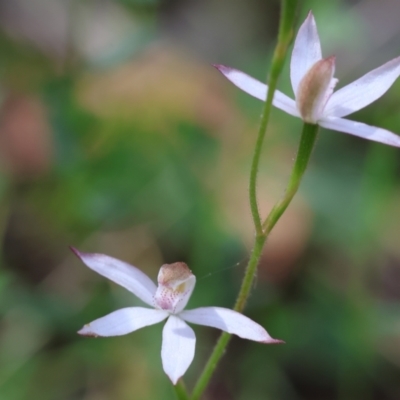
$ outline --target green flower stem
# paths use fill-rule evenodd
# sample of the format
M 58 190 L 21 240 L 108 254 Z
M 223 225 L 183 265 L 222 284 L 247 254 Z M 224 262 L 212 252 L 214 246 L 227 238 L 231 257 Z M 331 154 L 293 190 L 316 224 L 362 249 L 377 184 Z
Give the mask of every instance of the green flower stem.
M 220 336 L 208 361 L 203 371 L 194 388 L 191 396 L 191 400 L 199 400 L 202 394 L 207 386 L 210 379 L 218 363 L 224 352 L 226 347 L 230 340 L 231 335 L 225 332 L 223 332 Z
M 318 133 L 319 125 L 304 123 L 299 148 L 286 191 L 282 199 L 275 204 L 262 226 L 265 234 L 268 235 L 275 225 L 290 203 L 297 191 L 304 173 L 307 167 Z
M 252 251 L 235 305 L 234 310 L 239 311 L 243 310 L 250 292 L 257 268 L 267 236 L 263 230 L 262 222 L 257 202 L 257 177 L 262 147 L 270 115 L 274 93 L 277 86 L 278 80 L 284 65 L 287 52 L 293 37 L 293 30 L 297 5 L 297 0 L 282 0 L 282 9 L 279 27 L 278 42 L 273 55 L 270 76 L 268 82 L 269 87 L 266 101 L 265 101 L 251 166 L 249 189 L 250 206 L 256 233 L 255 244 Z M 206 365 L 193 390 L 191 400 L 198 400 L 206 388 L 211 377 L 230 340 L 230 334 L 226 333 L 222 333 Z
M 234 308 L 235 311 L 242 312 L 245 306 L 251 290 L 253 282 L 262 253 L 263 248 L 267 237 L 268 236 L 264 234 L 256 237 L 255 242 L 245 273 L 237 299 Z
M 184 383 L 182 379 L 179 379 L 176 385 L 174 387 L 173 385 L 175 393 L 178 400 L 189 400 L 189 396 L 188 396 L 186 388 Z
M 297 0 L 282 0 L 282 10 L 280 20 L 278 38 L 278 42 L 274 51 L 268 83 L 268 88 L 267 97 L 263 108 L 259 130 L 253 156 L 250 175 L 249 188 L 249 194 L 251 211 L 257 236 L 262 234 L 262 224 L 259 210 L 257 202 L 257 178 L 263 142 L 265 137 L 266 131 L 269 121 L 274 94 L 277 86 L 278 80 L 283 68 L 287 53 L 293 37 L 293 29 L 297 5 Z
M 305 123 L 303 127 L 299 148 L 286 191 L 284 196 L 273 208 L 263 225 L 263 233 L 256 236 L 255 242 L 235 305 L 234 310 L 239 312 L 243 311 L 250 293 L 259 262 L 265 242 L 270 232 L 286 209 L 297 191 L 309 161 L 318 133 L 318 125 Z M 198 400 L 205 389 L 213 373 L 229 342 L 231 335 L 227 333 L 222 333 L 193 391 L 191 398 L 193 400 Z
M 296 158 L 284 196 L 272 209 L 265 221 L 263 225 L 263 234 L 256 236 L 255 243 L 242 283 L 240 291 L 238 295 L 234 310 L 241 312 L 244 308 L 252 287 L 258 264 L 261 257 L 264 244 L 269 234 L 288 206 L 299 188 L 300 183 L 306 169 L 313 149 L 316 141 L 319 125 L 304 123 L 299 146 Z
M 230 340 L 231 335 L 225 332 L 220 336 L 208 361 L 192 393 L 191 400 L 198 400 L 205 389 L 212 375 Z M 247 298 L 250 291 L 253 279 L 262 251 L 263 246 L 265 242 L 266 235 L 256 236 L 256 241 L 249 261 L 238 298 L 235 305 L 234 310 L 241 311 L 244 307 Z

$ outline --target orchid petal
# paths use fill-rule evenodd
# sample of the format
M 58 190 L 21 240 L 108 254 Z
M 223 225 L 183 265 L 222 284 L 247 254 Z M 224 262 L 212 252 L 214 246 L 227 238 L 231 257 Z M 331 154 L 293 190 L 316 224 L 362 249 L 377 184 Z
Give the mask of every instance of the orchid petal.
M 253 321 L 249 318 L 235 311 L 229 309 L 217 307 L 205 307 L 184 311 L 178 315 L 186 321 L 191 323 L 208 326 L 220 329 L 229 333 L 234 334 L 242 338 L 265 343 L 284 343 L 280 340 L 273 339 L 262 326 Z
M 391 87 L 394 82 L 400 75 L 400 57 L 398 57 L 371 71 L 355 81 L 333 93 L 326 106 L 324 112 L 324 116 L 329 117 L 341 117 L 346 116 L 365 107 L 379 98 Z
M 304 22 L 301 26 L 296 37 L 292 54 L 290 66 L 290 74 L 293 91 L 295 95 L 297 95 L 298 87 L 301 80 L 311 67 L 322 58 L 321 46 L 316 24 L 313 14 L 310 12 Z
M 93 253 L 84 253 L 72 248 L 71 248 L 76 255 L 91 269 L 130 291 L 131 292 L 144 302 L 152 306 L 154 305 L 153 297 L 157 288 L 154 282 L 144 273 L 132 265 L 106 255 Z
M 145 308 L 141 307 L 131 307 L 117 310 L 84 326 L 78 333 L 84 336 L 92 336 L 96 337 L 100 336 L 104 337 L 124 335 L 144 327 L 158 323 L 168 317 L 169 313 L 165 311 Z
M 266 100 L 268 87 L 263 83 L 238 70 L 222 65 L 214 65 L 222 74 L 236 86 L 250 95 L 260 100 L 264 101 Z M 276 107 L 295 117 L 299 117 L 300 115 L 296 107 L 295 101 L 291 99 L 280 91 L 275 90 L 273 104 Z
M 176 384 L 180 377 L 182 377 L 190 365 L 194 357 L 196 340 L 194 332 L 183 320 L 175 316 L 171 315 L 164 327 L 163 332 L 163 336 L 161 356 L 164 370 L 174 385 Z
M 325 118 L 318 124 L 326 128 L 350 134 L 370 140 L 397 147 L 400 147 L 400 136 L 397 135 L 387 130 L 373 126 L 368 125 L 363 123 L 353 121 L 341 118 Z

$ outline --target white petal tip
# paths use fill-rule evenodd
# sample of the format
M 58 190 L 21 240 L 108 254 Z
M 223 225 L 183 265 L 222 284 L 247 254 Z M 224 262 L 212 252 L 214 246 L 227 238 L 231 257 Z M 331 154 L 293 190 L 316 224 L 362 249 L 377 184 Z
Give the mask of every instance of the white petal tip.
M 90 324 L 85 324 L 83 328 L 76 332 L 79 334 L 79 335 L 87 337 L 98 337 L 101 336 L 97 334 L 90 330 Z
M 79 258 L 81 258 L 83 254 L 84 253 L 82 253 L 78 250 L 72 246 L 69 246 L 70 250 Z
M 70 250 L 76 254 L 77 252 L 78 254 L 78 250 L 72 246 L 69 246 Z
M 271 339 L 266 340 L 261 342 L 261 343 L 268 344 L 286 344 L 286 342 L 282 340 L 274 339 L 271 338 Z
M 232 71 L 232 68 L 221 64 L 212 64 L 212 66 L 218 70 L 223 74 L 227 74 Z
M 82 262 L 90 267 L 87 262 L 91 260 L 92 259 L 96 259 L 97 255 L 98 256 L 100 255 L 96 253 L 88 253 L 82 252 L 72 246 L 69 246 L 70 249 Z M 97 270 L 94 271 L 98 272 Z
M 314 16 L 312 12 L 312 10 L 310 10 L 307 16 L 306 20 L 311 20 L 309 19 L 314 20 Z
M 98 254 L 96 253 L 88 253 L 79 251 L 79 250 L 72 246 L 69 246 L 70 250 L 80 259 L 84 262 L 83 258 L 94 256 L 98 256 Z
M 313 14 L 311 10 L 310 10 L 305 20 L 302 25 L 303 26 L 307 26 L 309 28 L 314 27 L 316 30 L 316 22 Z

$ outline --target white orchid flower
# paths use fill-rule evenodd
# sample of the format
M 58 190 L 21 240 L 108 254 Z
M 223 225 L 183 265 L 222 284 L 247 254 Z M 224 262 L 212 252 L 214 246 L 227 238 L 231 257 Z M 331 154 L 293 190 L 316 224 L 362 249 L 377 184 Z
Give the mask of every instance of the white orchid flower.
M 290 77 L 295 99 L 293 100 L 278 90 L 274 92 L 273 105 L 291 115 L 303 119 L 306 123 L 317 124 L 326 128 L 350 134 L 374 141 L 393 146 L 400 147 L 400 137 L 388 130 L 349 120 L 344 117 L 365 107 L 379 98 L 388 90 L 400 74 L 400 56 L 394 59 L 368 73 L 357 80 L 333 93 L 337 81 L 334 77 L 335 65 L 335 57 L 322 58 L 320 42 L 314 17 L 311 11 L 305 21 L 300 28 L 295 41 L 290 64 Z M 266 101 L 268 86 L 242 72 L 223 65 L 214 65 L 218 70 L 235 85 L 255 98 Z
M 174 385 L 182 377 L 190 365 L 194 357 L 196 340 L 194 332 L 185 322 L 214 327 L 249 340 L 270 344 L 284 342 L 272 338 L 263 327 L 242 314 L 229 309 L 217 307 L 206 307 L 183 311 L 195 286 L 196 279 L 185 263 L 164 264 L 161 268 L 158 275 L 158 288 L 148 276 L 135 267 L 124 262 L 105 255 L 84 253 L 72 248 L 75 254 L 91 269 L 130 291 L 145 303 L 155 308 L 133 307 L 125 308 L 115 311 L 84 326 L 78 333 L 83 336 L 104 337 L 124 335 L 146 326 L 155 324 L 167 319 L 163 332 L 161 355 L 163 368 Z

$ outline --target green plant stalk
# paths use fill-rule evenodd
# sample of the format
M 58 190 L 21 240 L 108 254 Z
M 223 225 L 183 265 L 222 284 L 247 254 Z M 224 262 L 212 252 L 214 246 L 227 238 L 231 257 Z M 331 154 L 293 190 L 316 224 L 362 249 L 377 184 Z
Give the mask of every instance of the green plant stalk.
M 250 206 L 256 233 L 255 244 L 252 251 L 235 305 L 234 309 L 237 311 L 242 311 L 248 298 L 267 235 L 263 231 L 262 222 L 257 202 L 257 179 L 262 147 L 268 124 L 275 90 L 277 86 L 278 80 L 284 65 L 287 52 L 293 37 L 293 31 L 297 6 L 297 0 L 282 0 L 282 9 L 279 27 L 278 42 L 273 55 L 270 76 L 268 82 L 269 87 L 266 100 L 264 106 L 252 161 L 250 176 L 249 191 Z M 193 390 L 191 400 L 198 400 L 206 388 L 211 377 L 230 340 L 230 334 L 226 333 L 222 333 L 208 361 Z
M 182 379 L 179 379 L 176 385 L 174 386 L 173 386 L 176 396 L 177 399 L 180 400 L 189 400 L 189 396 L 188 396 L 186 388 L 184 383 Z
M 274 94 L 277 86 L 278 80 L 283 68 L 287 53 L 293 37 L 293 31 L 297 6 L 297 0 L 282 0 L 282 9 L 279 26 L 278 41 L 273 55 L 268 83 L 267 97 L 263 109 L 251 166 L 249 186 L 249 193 L 250 205 L 253 221 L 257 235 L 262 235 L 262 226 L 260 214 L 257 201 L 257 179 L 260 159 L 264 140 L 270 116 Z
M 282 199 L 277 202 L 266 219 L 263 225 L 265 227 L 262 234 L 256 236 L 255 242 L 235 305 L 234 310 L 240 312 L 244 309 L 252 287 L 263 248 L 267 238 L 270 232 L 282 215 L 290 203 L 298 189 L 302 178 L 307 167 L 318 133 L 318 125 L 304 123 L 298 151 L 286 191 Z M 205 389 L 213 373 L 229 342 L 231 335 L 227 333 L 223 333 L 220 337 L 193 391 L 191 399 L 198 400 Z
M 236 302 L 234 310 L 240 312 L 244 309 L 247 300 L 251 290 L 256 272 L 265 242 L 269 234 L 290 203 L 297 191 L 308 164 L 313 149 L 315 144 L 318 132 L 318 125 L 304 123 L 298 151 L 289 181 L 283 198 L 277 202 L 266 219 L 263 225 L 263 233 L 256 236 L 255 242 Z M 213 373 L 229 342 L 231 335 L 227 333 L 223 333 L 220 337 L 202 373 L 193 391 L 191 399 L 198 400 L 205 389 Z
M 239 312 L 243 311 L 250 293 L 256 273 L 258 264 L 261 257 L 263 248 L 266 240 L 269 234 L 284 212 L 287 208 L 297 191 L 307 166 L 316 141 L 319 125 L 304 123 L 297 155 L 291 173 L 288 184 L 283 197 L 274 206 L 270 212 L 263 225 L 263 234 L 256 237 L 255 244 L 252 251 L 251 257 L 247 266 L 246 270 L 234 309 Z
M 294 166 L 293 167 L 289 182 L 284 195 L 282 199 L 275 204 L 262 226 L 265 234 L 268 235 L 288 206 L 296 193 L 308 164 L 317 137 L 319 126 L 314 124 L 304 123 L 299 147 Z
M 227 345 L 231 337 L 232 336 L 224 331 L 220 336 L 208 361 L 193 391 L 191 398 L 193 400 L 198 400 L 202 394 L 206 387 L 220 359 L 224 353 Z M 263 246 L 265 242 L 265 235 L 257 237 L 246 271 L 246 273 L 241 288 L 240 293 L 243 296 L 239 296 L 237 300 L 234 309 L 239 312 L 244 305 L 246 300 L 244 294 L 246 289 L 249 293 L 252 284 L 251 273 L 254 276 L 262 251 Z

